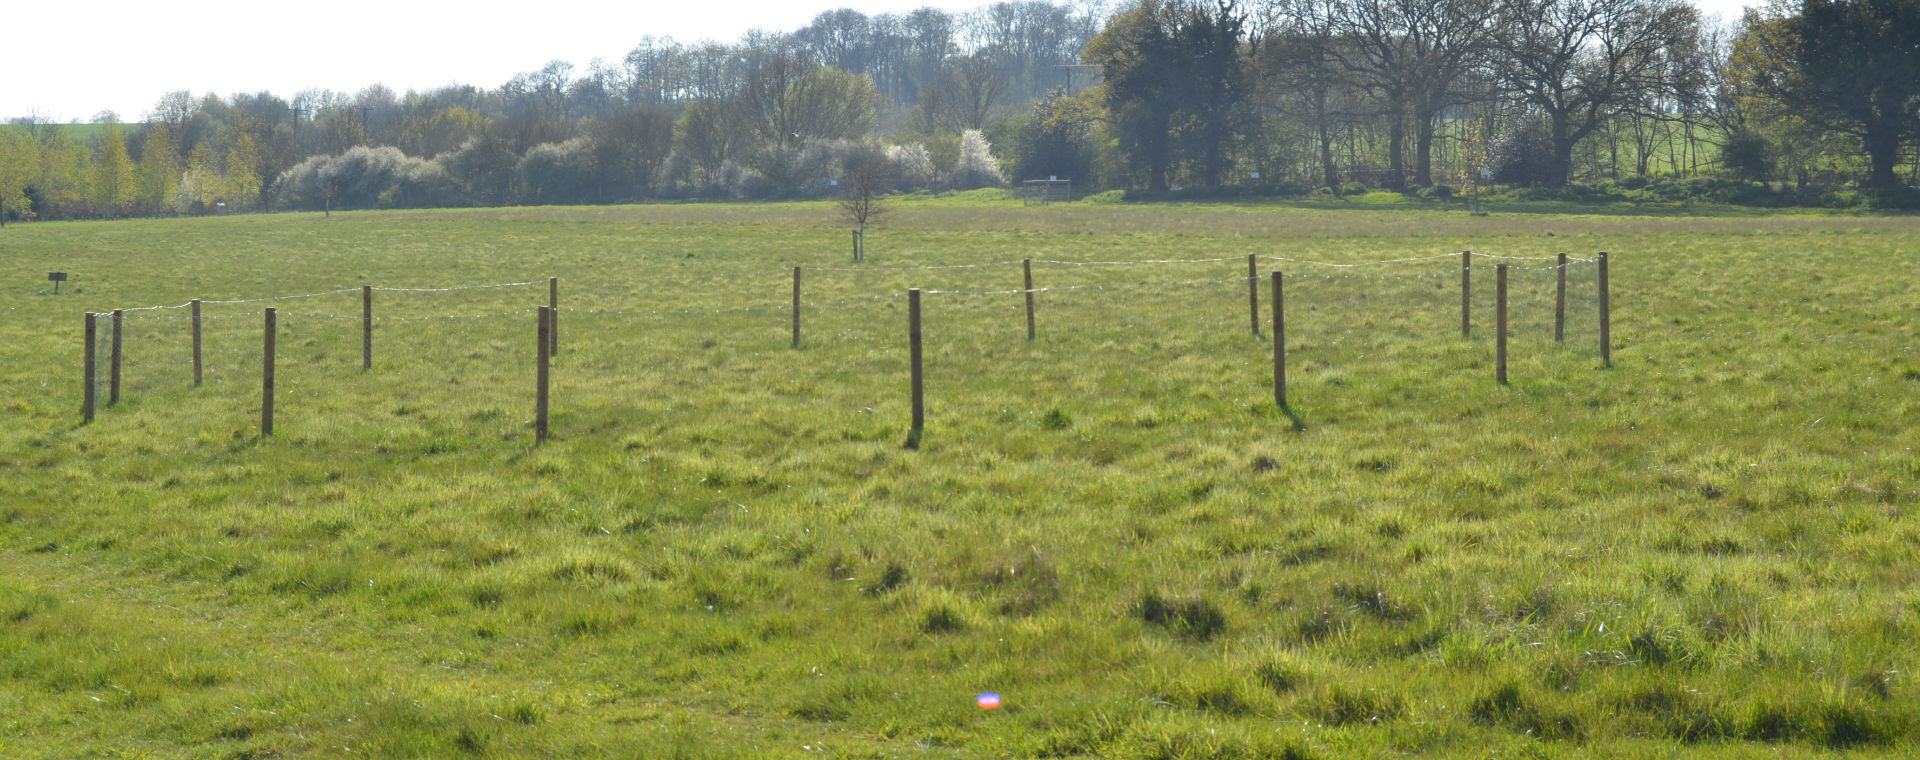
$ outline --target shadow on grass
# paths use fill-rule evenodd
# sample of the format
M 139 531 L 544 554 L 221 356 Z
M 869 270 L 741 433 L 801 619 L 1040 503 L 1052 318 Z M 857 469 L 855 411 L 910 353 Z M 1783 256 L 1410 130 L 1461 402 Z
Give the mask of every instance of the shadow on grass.
M 1278 408 L 1279 413 L 1286 417 L 1291 423 L 1292 429 L 1295 433 L 1303 433 L 1307 432 L 1307 426 L 1302 417 L 1292 408 L 1290 404 L 1280 404 Z
M 1308 431 L 1308 427 L 1304 419 L 1290 404 L 1284 403 L 1268 406 L 1263 403 L 1252 405 L 1249 409 L 1256 417 L 1271 417 L 1278 416 L 1283 417 L 1288 421 L 1290 429 L 1295 433 L 1304 433 Z

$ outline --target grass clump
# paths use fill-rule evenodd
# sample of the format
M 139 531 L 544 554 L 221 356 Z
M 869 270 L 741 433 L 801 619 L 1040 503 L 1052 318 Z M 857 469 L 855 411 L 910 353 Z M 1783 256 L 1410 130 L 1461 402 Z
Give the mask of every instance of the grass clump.
M 1131 606 L 1132 614 L 1144 622 L 1161 628 L 1178 637 L 1195 642 L 1206 642 L 1224 632 L 1227 626 L 1226 616 L 1223 610 L 1213 602 L 1203 597 L 1168 597 L 1153 589 L 1142 593 Z
M 1554 710 L 1538 697 L 1530 696 L 1519 683 L 1506 682 L 1474 700 L 1468 708 L 1468 714 L 1474 722 L 1483 725 L 1500 727 L 1527 735 L 1550 740 L 1579 740 L 1584 734 L 1575 715 Z
M 1331 725 L 1342 726 L 1391 722 L 1403 716 L 1406 710 L 1404 699 L 1396 694 L 1373 688 L 1363 688 L 1345 683 L 1334 683 L 1321 686 L 1309 699 L 1307 710 L 1314 718 Z

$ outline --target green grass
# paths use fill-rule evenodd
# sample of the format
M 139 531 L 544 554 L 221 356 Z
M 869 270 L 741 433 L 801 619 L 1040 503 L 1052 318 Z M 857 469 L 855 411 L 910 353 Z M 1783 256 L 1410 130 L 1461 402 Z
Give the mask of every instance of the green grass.
M 1897 754 L 1915 744 L 1920 473 L 1920 223 L 1900 217 L 1566 215 L 1234 206 L 1050 206 L 965 198 L 906 201 L 869 238 L 869 264 L 844 272 L 848 240 L 827 204 L 661 206 L 268 216 L 8 226 L 0 243 L 0 757 L 590 756 L 995 757 L 1703 756 Z M 1512 271 L 1512 385 L 1493 384 L 1492 273 L 1475 272 L 1473 337 L 1461 338 L 1456 259 L 1379 267 L 1384 279 L 1314 277 L 1336 270 L 1286 263 L 1291 409 L 1272 404 L 1269 343 L 1249 335 L 1244 260 L 1131 267 L 1035 265 L 1037 286 L 1096 286 L 1039 294 L 1038 339 L 1029 345 L 1019 296 L 926 295 L 929 424 L 918 451 L 907 450 L 905 287 L 999 292 L 1019 287 L 1019 268 L 910 269 L 984 262 L 1292 257 L 1351 263 L 1467 250 L 1503 256 L 1613 253 L 1614 367 L 1598 362 L 1591 264 L 1572 268 L 1567 343 L 1551 341 L 1552 272 Z M 208 384 L 192 389 L 180 311 L 129 313 L 126 400 L 80 426 L 81 311 L 341 290 L 539 281 L 562 278 L 552 441 L 532 445 L 533 314 L 545 287 L 379 294 L 376 369 L 359 370 L 359 294 L 207 306 Z M 281 310 L 277 436 L 257 439 L 260 307 Z M 788 349 L 790 267 L 807 266 L 804 347 Z M 75 274 L 60 297 L 34 295 L 53 269 Z M 984 690 L 1004 695 L 997 712 L 973 706 Z

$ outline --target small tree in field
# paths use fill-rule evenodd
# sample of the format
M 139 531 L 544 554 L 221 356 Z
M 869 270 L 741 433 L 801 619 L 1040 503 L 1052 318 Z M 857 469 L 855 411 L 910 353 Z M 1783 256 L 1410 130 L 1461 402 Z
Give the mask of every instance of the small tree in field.
M 854 249 L 854 261 L 864 261 L 864 233 L 869 224 L 877 221 L 886 212 L 882 192 L 892 176 L 891 167 L 884 152 L 876 150 L 861 150 L 847 157 L 837 202 L 837 206 L 843 219 L 854 226 L 857 232 Z

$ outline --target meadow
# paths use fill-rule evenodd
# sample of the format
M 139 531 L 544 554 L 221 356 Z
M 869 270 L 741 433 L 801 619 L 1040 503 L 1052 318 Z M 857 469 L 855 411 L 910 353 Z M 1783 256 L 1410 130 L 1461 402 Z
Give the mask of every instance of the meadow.
M 1670 209 L 1583 215 L 1495 205 L 1494 214 L 1369 206 L 1071 204 L 1037 208 L 979 198 L 898 201 L 857 265 L 830 205 L 814 203 L 372 212 L 9 225 L 0 239 L 0 757 L 1293 757 L 1785 757 L 1898 755 L 1920 744 L 1920 589 L 1920 221 L 1912 217 Z M 206 383 L 193 388 L 183 309 L 128 311 L 124 399 L 80 424 L 83 312 L 182 304 L 205 298 Z M 1286 271 L 1289 407 L 1273 404 L 1270 322 L 1251 334 L 1245 255 L 1268 270 Z M 1599 361 L 1592 264 L 1570 266 L 1566 341 L 1552 340 L 1553 255 L 1611 253 L 1612 367 Z M 561 280 L 551 439 L 533 444 L 535 316 L 551 276 Z M 924 287 L 928 422 L 918 449 L 908 449 L 906 288 Z M 276 435 L 258 436 L 262 309 L 278 309 Z M 1511 263 L 1511 384 L 1494 383 L 1493 263 Z M 360 285 L 378 286 L 375 367 L 360 369 Z M 1472 335 L 1461 336 L 1458 257 L 1475 254 Z M 1027 341 L 1019 260 L 1036 262 L 1036 335 Z M 791 270 L 805 267 L 802 345 L 790 348 Z M 60 296 L 39 295 L 49 270 L 72 273 Z

